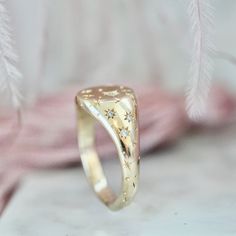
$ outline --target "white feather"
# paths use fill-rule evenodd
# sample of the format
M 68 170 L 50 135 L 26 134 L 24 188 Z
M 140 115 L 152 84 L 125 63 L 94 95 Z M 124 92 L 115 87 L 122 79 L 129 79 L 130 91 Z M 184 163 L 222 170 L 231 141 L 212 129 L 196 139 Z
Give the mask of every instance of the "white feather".
M 10 96 L 13 106 L 18 109 L 21 105 L 22 96 L 19 89 L 19 83 L 22 77 L 21 73 L 20 73 L 16 67 L 17 62 L 18 58 L 13 48 L 14 41 L 13 43 L 11 32 L 9 15 L 5 7 L 5 0 L 0 0 L 0 90 Z
M 212 54 L 215 49 L 214 45 L 212 41 L 212 30 L 213 26 L 214 10 L 209 0 L 190 0 L 188 4 L 188 13 L 190 21 L 191 27 L 191 32 L 193 39 L 193 44 L 192 57 L 189 76 L 189 83 L 187 91 L 187 111 L 190 118 L 194 119 L 198 119 L 202 117 L 206 110 L 207 100 L 211 82 L 213 69 L 213 65 Z

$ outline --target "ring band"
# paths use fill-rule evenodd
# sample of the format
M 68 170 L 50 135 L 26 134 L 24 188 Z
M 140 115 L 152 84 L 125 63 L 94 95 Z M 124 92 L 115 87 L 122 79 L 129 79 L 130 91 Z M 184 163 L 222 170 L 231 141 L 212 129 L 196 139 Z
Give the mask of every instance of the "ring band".
M 140 158 L 139 153 L 139 140 L 138 125 L 137 102 L 133 90 L 129 88 L 121 86 L 104 86 L 100 87 L 94 87 L 82 90 L 76 95 L 77 120 L 79 149 L 83 167 L 87 177 L 99 199 L 112 210 L 118 210 L 128 205 L 132 200 L 137 190 L 139 177 L 139 162 Z M 100 122 L 112 138 L 117 150 L 122 169 L 122 183 L 120 193 L 116 196 L 109 186 L 97 153 L 95 146 L 94 122 L 96 121 Z

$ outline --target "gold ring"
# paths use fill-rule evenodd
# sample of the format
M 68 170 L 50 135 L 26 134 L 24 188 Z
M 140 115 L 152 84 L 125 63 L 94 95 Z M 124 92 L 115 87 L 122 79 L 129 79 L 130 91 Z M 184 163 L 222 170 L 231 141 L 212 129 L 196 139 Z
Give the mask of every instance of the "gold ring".
M 132 89 L 122 86 L 104 86 L 100 87 L 94 87 L 85 89 L 79 92 L 76 97 L 76 105 L 78 118 L 77 120 L 79 149 L 83 167 L 87 177 L 99 199 L 112 210 L 118 210 L 128 205 L 132 200 L 137 190 L 139 177 L 139 163 L 140 159 L 139 152 L 139 142 L 138 119 L 136 98 Z M 112 138 L 117 150 L 122 169 L 122 182 L 120 194 L 116 195 L 109 186 L 97 153 L 94 142 L 95 142 L 95 135 L 94 122 L 96 121 L 100 122 Z

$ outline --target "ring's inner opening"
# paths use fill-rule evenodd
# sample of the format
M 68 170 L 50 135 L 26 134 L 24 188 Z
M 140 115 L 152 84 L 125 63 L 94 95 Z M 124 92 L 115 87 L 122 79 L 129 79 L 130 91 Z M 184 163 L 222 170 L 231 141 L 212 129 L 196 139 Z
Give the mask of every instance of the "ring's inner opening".
M 79 109 L 80 115 L 79 124 L 79 140 L 80 152 L 81 158 L 85 172 L 88 178 L 92 185 L 94 190 L 98 196 L 104 203 L 108 205 L 112 203 L 116 200 L 116 195 L 114 191 L 108 186 L 118 186 L 118 178 L 113 178 L 121 173 L 120 169 L 116 169 L 114 164 L 110 161 L 106 161 L 105 168 L 105 172 L 102 166 L 101 162 L 99 158 L 99 153 L 106 159 L 111 159 L 110 156 L 112 155 L 116 155 L 116 149 L 114 144 L 106 130 L 100 125 L 88 114 L 82 109 Z M 99 129 L 99 133 L 95 132 Z M 95 140 L 98 145 L 95 145 Z M 118 161 L 118 157 L 115 159 Z M 121 165 L 116 165 L 117 167 Z M 108 168 L 112 166 L 112 168 Z
M 95 122 L 95 144 L 99 159 L 102 165 L 108 184 L 114 193 L 117 195 L 120 193 L 122 180 L 122 171 L 118 154 L 115 144 L 106 130 L 99 122 Z

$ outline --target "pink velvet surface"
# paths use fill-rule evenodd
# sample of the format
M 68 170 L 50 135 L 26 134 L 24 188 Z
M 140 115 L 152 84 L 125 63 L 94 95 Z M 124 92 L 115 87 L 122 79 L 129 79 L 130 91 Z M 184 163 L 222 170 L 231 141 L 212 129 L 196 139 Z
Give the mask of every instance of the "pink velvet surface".
M 74 87 L 58 93 L 40 98 L 36 104 L 26 109 L 22 112 L 22 123 L 20 128 L 15 124 L 12 115 L 6 114 L 0 118 L 0 149 L 1 153 L 0 162 L 0 213 L 4 208 L 8 200 L 20 182 L 21 178 L 29 171 L 41 168 L 51 168 L 66 167 L 79 164 L 80 160 L 77 144 L 76 135 L 76 119 L 74 98 L 80 87 Z M 184 97 L 166 92 L 157 85 L 154 86 L 147 86 L 134 89 L 137 95 L 139 108 L 140 144 L 141 152 L 144 153 L 153 150 L 162 145 L 170 143 L 175 141 L 193 127 L 215 128 L 221 126 L 234 122 L 236 112 L 236 99 L 226 89 L 219 87 L 214 87 L 211 92 L 207 112 L 198 123 L 190 121 L 186 113 L 185 108 Z M 115 151 L 114 146 L 104 129 L 98 126 L 97 139 L 97 147 L 102 158 L 109 158 L 115 155 Z

